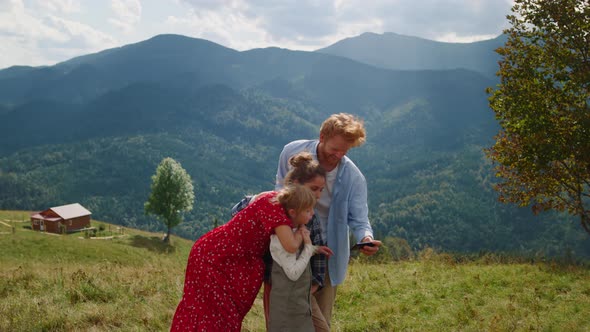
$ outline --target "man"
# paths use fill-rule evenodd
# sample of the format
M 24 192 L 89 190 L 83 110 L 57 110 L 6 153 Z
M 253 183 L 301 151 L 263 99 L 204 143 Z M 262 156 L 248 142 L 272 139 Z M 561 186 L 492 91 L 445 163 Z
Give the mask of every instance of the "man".
M 275 187 L 279 190 L 282 186 L 283 180 L 289 169 L 288 161 L 290 157 L 299 152 L 309 151 L 326 171 L 326 183 L 320 198 L 317 203 L 315 211 L 320 223 L 324 239 L 327 239 L 327 245 L 335 254 L 329 260 L 323 287 L 314 293 L 311 306 L 318 305 L 328 327 L 330 324 L 337 286 L 344 281 L 350 256 L 349 235 L 350 229 L 356 240 L 362 242 L 371 242 L 373 246 L 364 246 L 359 250 L 366 255 L 372 255 L 376 253 L 381 245 L 380 241 L 374 240 L 373 233 L 368 217 L 367 190 L 366 180 L 358 168 L 346 155 L 349 149 L 360 146 L 364 143 L 366 136 L 363 121 L 350 114 L 341 113 L 332 115 L 321 124 L 319 140 L 297 140 L 286 145 L 280 155 Z

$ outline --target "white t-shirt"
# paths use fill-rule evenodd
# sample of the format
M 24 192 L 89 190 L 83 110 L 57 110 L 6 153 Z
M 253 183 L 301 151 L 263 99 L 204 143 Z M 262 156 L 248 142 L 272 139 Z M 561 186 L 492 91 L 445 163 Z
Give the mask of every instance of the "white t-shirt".
M 319 217 L 322 233 L 323 238 L 327 240 L 327 227 L 329 211 L 330 206 L 332 198 L 332 194 L 337 173 L 339 167 L 335 167 L 332 171 L 326 173 L 326 182 L 325 187 L 321 194 L 320 198 L 316 204 L 316 215 Z

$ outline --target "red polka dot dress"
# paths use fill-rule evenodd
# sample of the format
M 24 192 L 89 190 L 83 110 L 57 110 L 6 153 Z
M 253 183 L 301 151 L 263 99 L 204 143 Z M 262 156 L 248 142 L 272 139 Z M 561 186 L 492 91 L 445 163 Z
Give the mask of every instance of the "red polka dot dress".
M 264 270 L 263 256 L 269 247 L 270 235 L 274 233 L 274 228 L 281 225 L 292 225 L 281 205 L 272 200 L 276 195 L 275 191 L 263 195 L 239 213 L 227 223 L 208 232 L 195 242 L 189 255 L 185 278 L 184 294 L 177 308 L 172 322 L 171 331 L 240 331 L 243 319 L 251 308 L 261 286 Z

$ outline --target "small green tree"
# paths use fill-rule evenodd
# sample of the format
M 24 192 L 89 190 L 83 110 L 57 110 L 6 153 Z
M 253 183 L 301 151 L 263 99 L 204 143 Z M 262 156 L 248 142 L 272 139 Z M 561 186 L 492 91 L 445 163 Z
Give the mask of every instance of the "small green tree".
M 488 89 L 490 106 L 494 111 L 501 127 L 495 143 L 487 152 L 487 156 L 494 162 L 497 176 L 504 180 L 496 185 L 501 201 L 532 207 L 535 213 L 553 209 L 579 216 L 582 227 L 590 234 L 590 23 L 590 4 L 588 0 L 516 0 L 512 9 L 513 15 L 507 16 L 512 26 L 504 32 L 508 37 L 507 43 L 496 51 L 502 56 L 498 73 L 501 81 L 496 90 Z
M 178 162 L 171 158 L 164 158 L 156 170 L 156 174 L 152 176 L 151 193 L 147 201 L 144 206 L 145 213 L 154 215 L 161 219 L 167 227 L 167 233 L 163 240 L 164 242 L 169 243 L 170 230 L 182 221 L 182 213 L 192 210 L 195 197 L 191 178 Z

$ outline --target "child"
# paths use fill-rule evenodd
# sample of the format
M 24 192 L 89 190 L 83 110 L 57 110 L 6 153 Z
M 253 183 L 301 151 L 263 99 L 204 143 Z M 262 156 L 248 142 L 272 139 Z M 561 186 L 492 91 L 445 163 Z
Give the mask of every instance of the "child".
M 273 286 L 270 292 L 270 309 L 268 327 L 269 332 L 281 331 L 282 332 L 311 331 L 315 330 L 311 314 L 311 288 L 312 282 L 311 271 L 309 262 L 311 257 L 316 253 L 321 253 L 329 256 L 333 253 L 328 247 L 312 245 L 309 231 L 305 226 L 313 216 L 313 209 L 310 208 L 298 213 L 292 210 L 287 211 L 293 223 L 295 233 L 301 233 L 304 245 L 298 253 L 291 253 L 285 250 L 277 236 L 271 234 L 270 245 L 270 250 L 273 260 L 271 278 Z
M 311 189 L 298 185 L 286 187 L 279 192 L 265 193 L 225 224 L 210 231 L 195 242 L 189 256 L 186 272 L 183 296 L 176 310 L 170 331 L 240 331 L 243 319 L 252 306 L 262 283 L 264 269 L 263 256 L 268 249 L 271 235 L 275 235 L 287 252 L 296 252 L 303 242 L 302 232 L 292 233 L 292 223 L 301 224 L 308 221 L 311 216 L 310 212 L 317 201 Z

